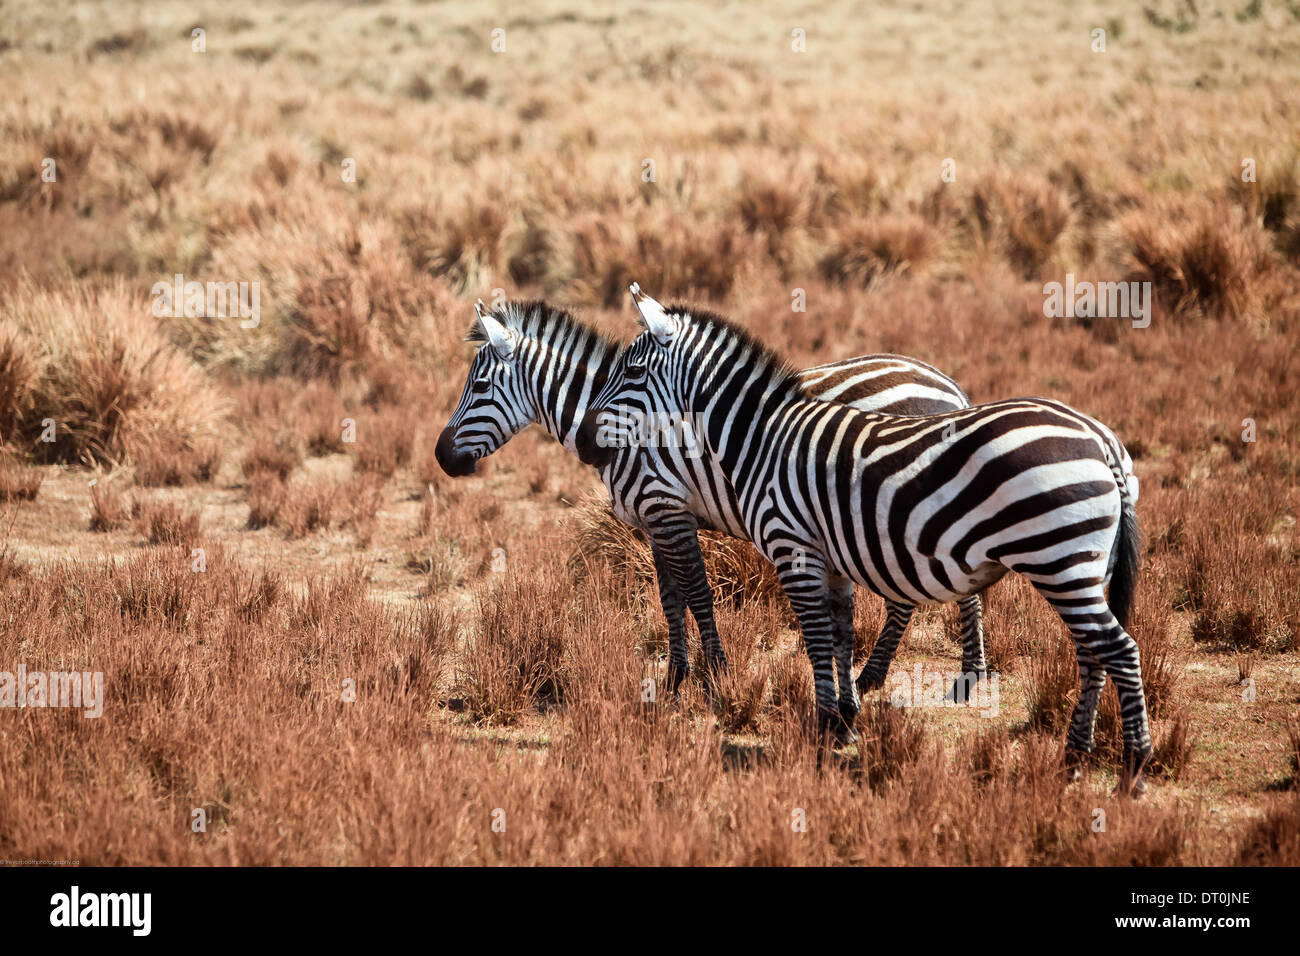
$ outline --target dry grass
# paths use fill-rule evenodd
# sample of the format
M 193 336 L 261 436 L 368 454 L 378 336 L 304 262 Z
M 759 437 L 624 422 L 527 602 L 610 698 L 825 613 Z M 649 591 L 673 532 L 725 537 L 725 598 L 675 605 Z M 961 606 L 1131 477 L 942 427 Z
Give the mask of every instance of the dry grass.
M 657 601 L 658 595 L 652 550 L 645 534 L 625 524 L 614 515 L 608 504 L 608 495 L 603 490 L 590 493 L 580 501 L 573 517 L 579 548 L 573 564 L 574 574 L 596 562 L 617 582 L 625 599 L 630 602 Z M 781 597 L 782 591 L 774 569 L 749 543 L 710 531 L 701 531 L 699 535 L 708 573 L 717 597 L 724 602 L 738 603 L 747 599 L 770 600 Z
M 172 455 L 192 456 L 192 467 L 211 473 L 211 456 L 195 453 L 212 444 L 220 427 L 224 401 L 197 366 L 171 346 L 163 329 L 149 313 L 147 303 L 119 286 L 98 292 L 80 290 L 62 294 L 27 287 L 19 289 L 0 314 L 0 322 L 10 329 L 9 342 L 24 340 L 32 346 L 23 368 L 31 370 L 25 382 L 12 381 L 4 390 L 12 403 L 2 414 L 13 422 L 13 444 L 27 448 L 43 460 L 116 463 L 142 457 L 151 464 L 162 452 L 158 446 L 165 444 Z
M 317 531 L 338 527 L 351 527 L 364 537 L 380 506 L 383 480 L 363 473 L 344 479 L 323 475 L 306 476 L 286 482 L 272 472 L 263 470 L 254 473 L 248 484 L 249 517 L 247 526 L 253 530 L 270 526 L 278 527 L 291 537 L 301 537 Z
M 89 530 L 93 532 L 109 532 L 124 526 L 129 520 L 132 507 L 131 503 L 118 486 L 111 485 L 101 478 L 95 478 L 90 486 L 91 509 Z
M 1198 814 L 1180 807 L 1141 806 L 1062 786 L 1056 746 L 1043 739 L 999 745 L 999 760 L 975 772 L 949 761 L 914 716 L 882 704 L 867 711 L 863 764 L 818 772 L 800 729 L 788 726 L 758 750 L 730 745 L 710 719 L 701 726 L 669 703 L 643 704 L 630 646 L 611 658 L 606 627 L 622 613 L 596 590 L 581 590 L 570 605 L 562 642 L 534 612 L 554 581 L 522 581 L 487 596 L 482 623 L 503 612 L 501 627 L 528 667 L 503 656 L 473 665 L 491 711 L 473 722 L 470 708 L 430 722 L 429 701 L 438 696 L 458 641 L 456 621 L 437 609 L 397 611 L 369 597 L 364 568 L 344 568 L 294 597 L 215 552 L 204 574 L 193 574 L 183 557 L 154 552 L 100 570 L 63 565 L 6 584 L 0 598 L 38 609 L 18 627 L 33 666 L 54 661 L 72 632 L 86 635 L 75 662 L 103 667 L 111 724 L 68 714 L 23 713 L 21 724 L 53 721 L 57 732 L 11 736 L 0 781 L 0 846 L 49 852 L 105 832 L 127 832 L 130 842 L 106 844 L 96 858 L 111 864 L 144 857 L 169 863 L 402 862 L 493 863 L 537 857 L 580 861 L 602 852 L 610 863 L 714 862 L 755 864 L 905 862 L 1156 864 L 1198 858 Z M 564 732 L 539 745 L 496 733 L 501 706 L 549 709 L 562 686 Z M 37 813 L 47 788 L 67 786 L 75 772 L 80 785 L 68 790 L 68 812 L 50 820 Z M 151 810 L 111 797 L 122 774 L 131 774 Z M 1108 834 L 1097 838 L 1088 826 L 1099 800 L 1111 817 Z M 84 595 L 76 613 L 52 596 L 68 587 Z M 506 831 L 498 840 L 489 829 L 496 808 L 505 811 Z M 189 828 L 194 808 L 207 810 L 207 833 Z M 207 639 L 196 643 L 188 635 L 201 620 Z M 532 623 L 513 619 L 532 607 Z
M 250 479 L 261 473 L 266 473 L 281 481 L 285 481 L 300 463 L 301 459 L 290 444 L 271 436 L 263 436 L 251 444 L 241 463 L 241 470 L 245 477 Z
M 45 476 L 41 470 L 13 460 L 6 456 L 0 459 L 0 501 L 35 501 Z
M 368 415 L 357 422 L 357 440 L 352 446 L 358 468 L 385 478 L 391 478 L 396 471 L 409 463 L 414 444 L 417 421 L 406 409 L 386 408 L 380 412 Z
M 198 512 L 170 500 L 136 498 L 131 505 L 131 517 L 136 527 L 147 539 L 150 544 L 190 545 L 197 542 L 200 532 L 200 516 Z
M 81 859 L 89 863 L 1300 864 L 1300 812 L 1296 803 L 1300 467 L 1300 145 L 1290 120 L 1300 62 L 1290 13 L 1267 4 L 1255 18 L 1212 3 L 1185 21 L 1144 18 L 1086 1 L 1069 16 L 1038 0 L 1016 17 L 984 1 L 953 10 L 818 3 L 803 11 L 810 52 L 789 53 L 790 14 L 666 3 L 601 19 L 556 0 L 525 19 L 506 8 L 400 3 L 248 8 L 211 20 L 207 54 L 190 52 L 193 8 L 167 0 L 108 25 L 73 4 L 9 3 L 0 112 L 0 592 L 0 662 L 103 671 L 110 719 L 25 708 L 0 735 L 0 857 Z M 693 678 L 678 700 L 662 694 L 667 643 L 647 543 L 609 516 L 591 475 L 554 443 L 528 432 L 462 481 L 441 474 L 430 447 L 458 397 L 470 354 L 461 340 L 475 298 L 548 296 L 619 336 L 632 335 L 625 286 L 634 279 L 661 298 L 689 297 L 734 317 L 802 365 L 878 350 L 915 354 L 954 375 L 977 402 L 1024 393 L 1060 398 L 1110 424 L 1132 450 L 1142 483 L 1143 576 L 1131 629 L 1142 647 L 1157 751 L 1151 793 L 1138 804 L 1112 797 L 1119 738 L 1113 689 L 1102 699 L 1096 766 L 1076 785 L 1061 773 L 1062 739 L 1078 681 L 1064 626 L 1022 580 L 1005 579 L 987 594 L 985 627 L 1002 694 L 996 715 L 864 701 L 859 744 L 816 765 L 809 666 L 772 573 L 751 547 L 702 533 L 731 668 L 708 699 Z M 1046 319 L 1041 287 L 1065 278 L 1152 282 L 1153 323 Z M 173 277 L 258 284 L 258 324 L 219 315 L 153 316 L 151 288 Z M 959 656 L 951 609 L 918 612 L 896 668 L 953 669 Z M 880 601 L 860 593 L 854 626 L 865 654 L 883 622 Z M 1082 24 L 1111 22 L 1108 53 L 1092 54 Z M 506 25 L 510 53 L 489 54 L 485 37 Z
M 571 629 L 572 613 L 568 602 L 569 584 L 561 579 L 544 581 L 508 579 L 479 593 L 473 614 L 476 624 L 456 677 L 455 690 L 468 714 L 477 722 L 487 725 L 515 723 L 527 711 L 551 707 L 562 703 L 567 682 L 565 654 L 566 635 Z

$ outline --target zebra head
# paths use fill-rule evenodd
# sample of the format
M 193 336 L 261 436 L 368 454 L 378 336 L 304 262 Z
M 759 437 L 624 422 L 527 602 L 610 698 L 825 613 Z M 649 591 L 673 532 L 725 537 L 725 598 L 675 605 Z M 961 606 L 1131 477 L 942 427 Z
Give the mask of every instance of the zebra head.
M 685 420 L 683 398 L 673 387 L 671 350 L 684 325 L 678 309 L 668 310 L 633 284 L 630 288 L 644 330 L 623 353 L 615 364 L 604 387 L 591 403 L 578 431 L 575 447 L 584 463 L 603 469 L 610 464 L 619 449 L 654 440 L 661 431 Z
M 478 459 L 490 455 L 535 420 L 534 402 L 523 375 L 515 374 L 523 337 L 488 312 L 480 299 L 475 305 L 476 321 L 466 340 L 482 343 L 475 355 L 458 405 L 440 436 L 435 449 L 435 457 L 446 474 L 457 477 L 473 473 Z

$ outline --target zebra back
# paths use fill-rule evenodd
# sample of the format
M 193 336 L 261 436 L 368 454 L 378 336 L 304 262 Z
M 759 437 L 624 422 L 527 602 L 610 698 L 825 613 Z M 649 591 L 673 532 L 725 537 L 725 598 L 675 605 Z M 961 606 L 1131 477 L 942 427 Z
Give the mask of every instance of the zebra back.
M 819 400 L 838 402 L 867 411 L 899 415 L 923 415 L 967 407 L 971 404 L 965 393 L 954 380 L 929 364 L 909 356 L 882 353 L 861 356 L 816 366 L 796 373 L 808 397 Z
M 671 441 L 641 449 L 620 448 L 603 474 L 615 513 L 629 523 L 645 527 L 651 507 L 662 512 L 665 500 L 672 501 L 695 516 L 702 526 L 744 539 L 748 538 L 733 483 L 712 456 L 698 454 L 699 448 L 688 441 Z M 866 411 L 905 415 L 921 415 L 970 407 L 964 391 L 948 376 L 919 359 L 892 354 L 879 353 L 849 358 L 793 373 L 808 398 L 849 406 Z

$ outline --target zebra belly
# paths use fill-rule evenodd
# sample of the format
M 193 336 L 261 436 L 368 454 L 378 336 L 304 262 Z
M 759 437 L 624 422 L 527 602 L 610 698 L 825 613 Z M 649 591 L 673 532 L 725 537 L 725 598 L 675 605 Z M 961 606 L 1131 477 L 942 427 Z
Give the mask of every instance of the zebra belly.
M 1087 575 L 1104 576 L 1120 517 L 1120 497 L 1109 468 L 1101 461 L 1073 461 L 1026 469 L 1008 479 L 974 507 L 951 515 L 949 506 L 965 486 L 961 481 L 936 490 L 906 513 L 901 523 L 890 507 L 901 481 L 893 476 L 871 489 L 872 494 L 842 502 L 839 509 L 817 509 L 818 523 L 830 564 L 839 572 L 891 599 L 918 604 L 946 603 L 976 594 L 994 583 L 1010 569 L 1039 568 L 1069 559 L 1068 577 Z M 851 506 L 862 500 L 874 503 L 869 520 Z M 1019 515 L 1013 508 L 1022 501 L 1038 501 L 1031 511 Z M 942 524 L 930 525 L 937 515 Z
M 849 578 L 887 599 L 922 606 L 939 605 L 957 601 L 979 593 L 999 580 L 1007 573 L 1008 568 L 996 562 L 982 563 L 968 573 L 954 575 L 949 573 L 950 587 L 931 586 L 922 591 L 901 580 L 899 575 L 894 575 L 892 587 L 882 578 L 876 578 L 856 567 L 850 566 L 845 562 L 831 561 L 831 568 L 838 575 Z

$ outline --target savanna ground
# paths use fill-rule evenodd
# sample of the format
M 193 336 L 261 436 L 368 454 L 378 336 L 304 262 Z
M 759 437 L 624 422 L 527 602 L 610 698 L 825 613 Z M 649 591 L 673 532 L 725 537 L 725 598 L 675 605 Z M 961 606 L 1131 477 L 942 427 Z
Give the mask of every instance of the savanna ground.
M 0 416 L 4 542 L 0 567 L 0 668 L 103 671 L 104 717 L 50 709 L 0 710 L 0 858 L 98 863 L 1300 863 L 1298 491 L 1300 284 L 1300 5 L 1272 0 L 1223 4 L 963 3 L 744 5 L 438 4 L 104 4 L 16 2 L 0 10 Z M 1061 773 L 1063 731 L 1077 685 L 1065 628 L 1023 583 L 1006 579 L 990 591 L 985 625 L 1001 697 L 997 715 L 866 702 L 859 743 L 817 767 L 810 735 L 811 677 L 783 600 L 745 547 L 711 548 L 731 673 L 712 702 L 693 678 L 683 699 L 642 702 L 643 680 L 664 675 L 665 631 L 643 545 L 601 515 L 594 475 L 534 428 L 465 480 L 448 480 L 432 462 L 433 441 L 459 395 L 471 348 L 461 342 L 476 296 L 546 296 L 625 339 L 633 332 L 624 288 L 634 278 L 659 299 L 686 298 L 724 311 L 805 365 L 875 350 L 915 354 L 954 375 L 976 402 L 1032 393 L 1062 399 L 1110 424 L 1135 457 L 1146 538 L 1134 633 L 1142 645 L 1158 755 L 1149 794 L 1136 803 L 1113 795 L 1118 744 L 1113 691 L 1104 700 L 1098 764 L 1076 785 Z M 1153 321 L 1045 318 L 1042 285 L 1065 278 L 1152 282 Z M 259 324 L 217 315 L 154 318 L 152 286 L 179 273 L 189 280 L 259 283 Z M 957 668 L 954 613 L 919 613 L 900 651 L 895 672 Z M 861 592 L 857 626 L 865 651 L 883 618 L 879 600 Z

